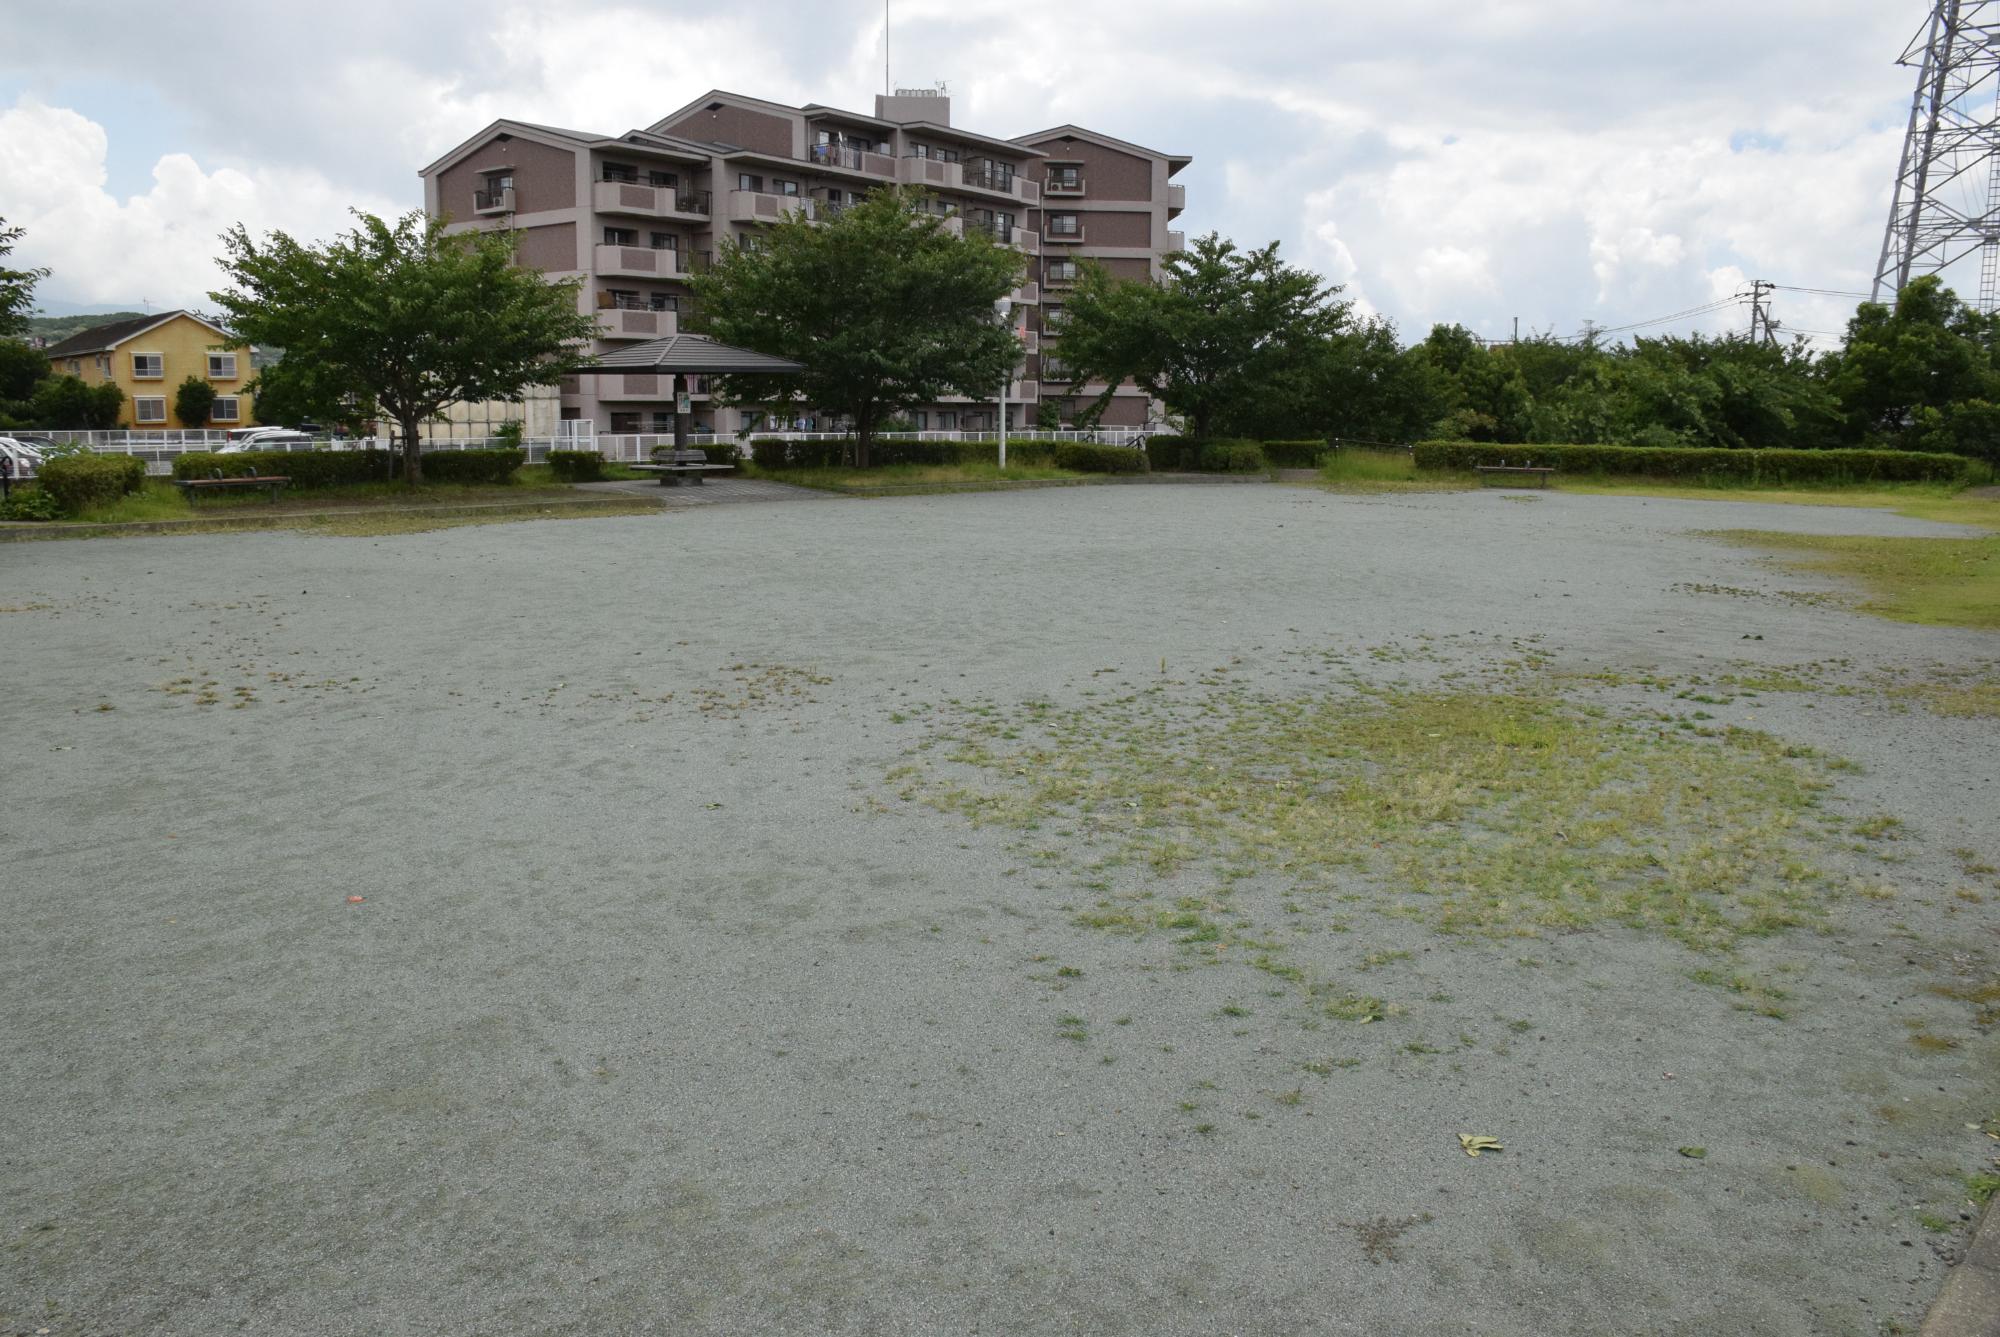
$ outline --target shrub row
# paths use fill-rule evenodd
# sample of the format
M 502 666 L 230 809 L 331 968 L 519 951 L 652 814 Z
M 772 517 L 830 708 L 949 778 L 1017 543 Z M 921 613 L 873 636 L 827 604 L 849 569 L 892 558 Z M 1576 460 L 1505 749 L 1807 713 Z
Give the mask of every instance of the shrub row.
M 906 465 L 954 465 L 997 462 L 997 445 L 993 442 L 876 440 L 871 446 L 871 466 Z M 752 461 L 764 469 L 840 467 L 851 455 L 851 441 L 789 441 L 773 438 L 754 438 L 750 444 Z M 1008 454 L 1010 464 L 1047 465 L 1054 461 L 1056 442 L 1009 439 Z
M 582 482 L 601 481 L 604 476 L 604 459 L 597 451 L 569 450 L 551 450 L 547 457 L 547 463 L 556 480 L 566 482 Z
M 1147 439 L 1146 450 L 1153 470 L 1216 472 L 1259 472 L 1269 467 L 1262 443 L 1246 439 L 1203 439 L 1169 436 L 1154 436 Z
M 1072 442 L 1055 443 L 1053 458 L 1054 467 L 1082 472 L 1120 474 L 1150 472 L 1148 455 L 1140 450 L 1128 447 Z
M 1260 443 L 1268 463 L 1275 468 L 1317 468 L 1322 457 L 1332 449 L 1328 441 L 1321 439 L 1307 440 L 1267 440 Z
M 121 496 L 139 491 L 145 485 L 146 463 L 134 456 L 116 455 L 72 454 L 44 461 L 37 470 L 37 485 L 64 515 L 73 515 L 90 506 L 111 502 Z
M 1780 483 L 1955 482 L 1965 479 L 1969 461 L 1957 455 L 1881 450 L 1818 450 L 1628 447 L 1596 445 L 1508 445 L 1466 442 L 1423 442 L 1413 447 L 1414 463 L 1418 469 L 1459 470 L 1502 463 L 1551 466 L 1561 474 L 1633 475 L 1670 479 Z
M 225 477 L 247 474 L 290 477 L 293 487 L 309 488 L 337 486 L 385 481 L 391 478 L 396 459 L 392 452 L 379 450 L 355 451 L 260 451 L 236 453 L 190 452 L 177 456 L 173 468 L 175 479 L 207 478 L 219 469 Z
M 425 452 L 421 461 L 425 481 L 480 484 L 504 484 L 512 481 L 514 475 L 525 461 L 526 453 L 522 448 L 490 448 Z

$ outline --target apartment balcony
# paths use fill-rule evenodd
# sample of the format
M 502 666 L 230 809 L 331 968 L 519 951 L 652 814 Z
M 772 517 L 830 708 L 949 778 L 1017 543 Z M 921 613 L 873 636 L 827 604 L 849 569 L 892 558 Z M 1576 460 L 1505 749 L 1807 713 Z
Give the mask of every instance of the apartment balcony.
M 844 169 L 878 176 L 901 179 L 896 157 L 855 146 L 835 144 L 815 144 L 808 147 L 808 161 L 816 166 Z
M 593 271 L 602 277 L 679 278 L 681 273 L 679 251 L 629 245 L 599 244 L 593 248 Z
M 1039 289 L 1037 283 L 1031 281 L 1023 284 L 1012 291 L 1009 295 L 1012 301 L 1017 304 L 1038 304 L 1040 300 Z
M 900 183 L 936 190 L 954 190 L 962 188 L 962 170 L 960 164 L 939 159 L 910 156 L 899 159 L 897 163 L 897 179 Z
M 1040 192 L 1034 183 L 1015 173 L 1003 173 L 987 167 L 962 166 L 961 187 L 1000 194 L 1014 200 L 1033 203 L 1040 198 Z
M 1169 230 L 1166 235 L 1166 242 L 1164 250 L 1168 252 L 1182 252 L 1186 250 L 1185 233 L 1181 231 Z
M 1080 175 L 1074 178 L 1066 179 L 1051 178 L 1041 184 L 1044 197 L 1051 199 L 1083 197 L 1086 193 L 1086 180 Z
M 475 191 L 475 214 L 486 215 L 515 212 L 515 190 L 510 187 L 505 189 Z
M 659 402 L 672 401 L 674 376 L 665 374 L 637 373 L 598 373 L 592 379 L 596 381 L 597 399 L 607 402 Z M 698 376 L 687 378 L 690 396 L 698 398 L 705 397 L 709 394 L 708 378 Z
M 1069 245 L 1079 245 L 1085 242 L 1085 230 L 1080 218 L 1073 228 L 1066 230 L 1056 230 L 1045 221 L 1042 237 L 1044 244 Z
M 709 192 L 661 187 L 611 180 L 593 182 L 593 208 L 600 213 L 633 215 L 654 218 L 700 221 L 710 216 L 711 197 Z
M 1032 355 L 1038 353 L 1040 348 L 1040 337 L 1038 332 L 1032 329 L 1016 332 L 1021 342 L 1024 354 Z
M 1033 380 L 1014 381 L 1010 386 L 1009 398 L 1018 402 L 1038 399 L 1040 394 L 1040 382 Z
M 1060 271 L 1052 266 L 1044 275 L 1042 280 L 1044 288 L 1052 290 L 1066 290 L 1074 287 L 1079 279 L 1076 273 Z
M 1179 184 L 1169 184 L 1168 189 L 1168 213 L 1170 218 L 1177 216 L 1184 210 L 1186 189 L 1185 185 Z
M 729 220 L 736 222 L 754 222 L 775 223 L 793 214 L 801 214 L 809 221 L 816 217 L 815 203 L 810 198 L 744 190 L 729 191 Z
M 673 310 L 656 310 L 650 307 L 614 306 L 599 309 L 596 313 L 600 337 L 609 340 L 645 340 L 672 336 L 678 332 L 678 313 Z

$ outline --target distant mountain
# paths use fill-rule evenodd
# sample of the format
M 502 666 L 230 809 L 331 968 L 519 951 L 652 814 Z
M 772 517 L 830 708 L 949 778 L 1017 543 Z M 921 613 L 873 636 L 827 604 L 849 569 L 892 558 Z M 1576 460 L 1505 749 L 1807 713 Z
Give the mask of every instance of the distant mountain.
M 103 312 L 86 314 L 71 314 L 55 316 L 43 315 L 28 318 L 26 332 L 30 340 L 39 340 L 47 344 L 56 343 L 84 330 L 118 321 L 144 317 L 145 312 L 108 310 Z

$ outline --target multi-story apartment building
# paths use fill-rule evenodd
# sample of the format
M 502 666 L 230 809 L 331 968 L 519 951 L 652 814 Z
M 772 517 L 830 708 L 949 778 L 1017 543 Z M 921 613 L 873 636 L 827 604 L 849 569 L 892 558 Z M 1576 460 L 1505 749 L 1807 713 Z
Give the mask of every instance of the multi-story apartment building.
M 1088 255 L 1121 273 L 1149 275 L 1181 238 L 1164 225 L 1180 211 L 1182 188 L 1166 179 L 1190 162 L 1069 125 L 1013 140 L 953 128 L 949 97 L 922 89 L 877 97 L 873 116 L 817 104 L 795 107 L 716 90 L 647 126 L 615 137 L 509 120 L 497 121 L 422 170 L 426 209 L 458 228 L 515 228 L 521 261 L 556 278 L 583 278 L 580 301 L 597 315 L 601 349 L 675 333 L 692 308 L 687 282 L 725 242 L 754 249 L 763 230 L 788 215 L 824 220 L 881 185 L 919 186 L 953 231 L 978 230 L 1023 254 L 1025 272 L 1011 316 L 1027 355 L 1020 378 L 1009 387 L 1009 426 L 1033 425 L 1043 393 L 1037 370 L 1052 326 L 1041 310 L 1048 274 L 1073 281 L 1073 256 Z M 671 431 L 673 410 L 669 377 L 595 373 L 562 385 L 560 413 L 608 432 Z M 917 427 L 991 430 L 997 418 L 997 385 L 994 398 L 946 400 L 919 410 Z M 699 378 L 692 387 L 696 430 L 731 432 L 743 426 L 737 411 L 713 407 Z M 1103 421 L 1136 426 L 1153 414 L 1144 394 L 1120 392 Z M 1042 193 L 1051 180 L 1060 194 L 1060 207 Z

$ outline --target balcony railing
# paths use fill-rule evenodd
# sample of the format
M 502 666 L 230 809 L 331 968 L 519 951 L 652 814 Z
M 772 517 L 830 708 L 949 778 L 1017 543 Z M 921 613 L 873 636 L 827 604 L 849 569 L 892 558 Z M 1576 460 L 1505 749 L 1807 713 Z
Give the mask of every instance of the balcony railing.
M 818 166 L 835 167 L 885 176 L 897 176 L 896 160 L 893 156 L 857 146 L 838 144 L 813 144 L 808 148 L 808 161 Z
M 996 191 L 1011 194 L 1019 194 L 1017 184 L 1020 179 L 1014 171 L 999 171 L 990 167 L 968 168 L 963 169 L 962 182 L 964 186 Z
M 621 305 L 598 310 L 597 317 L 600 336 L 607 339 L 648 339 L 668 337 L 678 332 L 678 313 L 674 311 Z
M 1186 249 L 1185 233 L 1181 231 L 1169 230 L 1166 235 L 1167 237 L 1165 249 L 1170 252 L 1180 252 Z
M 1072 288 L 1078 280 L 1078 272 L 1074 266 L 1064 267 L 1052 265 L 1045 271 L 1043 281 L 1046 286 L 1052 288 Z
M 1079 176 L 1071 178 L 1062 178 L 1052 177 L 1042 184 L 1044 196 L 1081 196 L 1086 193 L 1084 177 Z
M 711 197 L 708 191 L 645 185 L 614 180 L 601 180 L 593 184 L 593 205 L 597 212 L 638 214 L 655 217 L 678 215 L 706 218 L 710 215 Z
M 801 213 L 808 221 L 815 217 L 814 201 L 805 197 L 747 190 L 732 190 L 729 196 L 730 219 L 734 221 L 778 222 L 790 213 Z
M 1170 216 L 1180 213 L 1185 208 L 1186 188 L 1183 184 L 1169 184 L 1168 189 L 1168 207 Z
M 1047 219 L 1043 235 L 1044 241 L 1065 244 L 1078 244 L 1084 241 L 1084 228 L 1080 219 L 1061 227 L 1052 219 Z
M 513 212 L 515 208 L 515 193 L 512 187 L 495 190 L 475 191 L 475 211 L 480 213 L 503 212 Z
M 674 250 L 618 244 L 599 244 L 594 249 L 594 270 L 602 275 L 627 275 L 647 277 L 678 277 L 681 273 L 679 253 Z
M 942 189 L 956 189 L 962 181 L 960 164 L 932 157 L 918 157 L 913 155 L 904 157 L 898 161 L 897 177 L 902 183 Z

